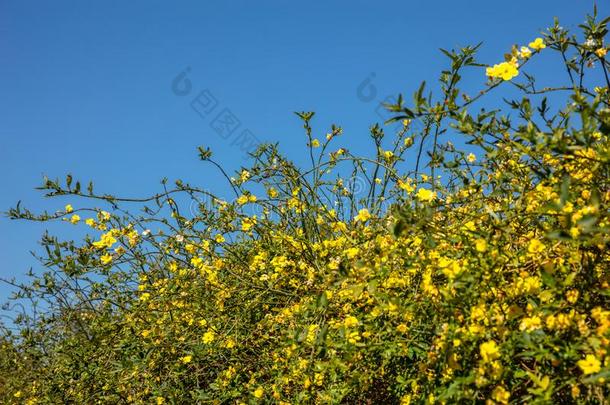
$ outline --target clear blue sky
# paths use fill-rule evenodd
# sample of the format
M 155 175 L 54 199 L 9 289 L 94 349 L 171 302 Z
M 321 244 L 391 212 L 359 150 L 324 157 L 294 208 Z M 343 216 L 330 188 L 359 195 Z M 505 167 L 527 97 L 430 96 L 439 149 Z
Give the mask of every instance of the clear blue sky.
M 480 56 L 485 63 L 498 62 L 513 43 L 528 43 L 557 16 L 565 27 L 575 27 L 592 8 L 593 1 L 558 0 L 498 2 L 482 1 L 315 1 L 311 2 L 249 1 L 51 1 L 0 0 L 0 211 L 5 211 L 19 200 L 34 210 L 59 210 L 67 201 L 58 199 L 46 200 L 33 190 L 44 174 L 54 177 L 71 173 L 79 179 L 96 181 L 98 191 L 136 196 L 157 192 L 161 177 L 180 178 L 221 193 L 226 189 L 214 170 L 198 161 L 194 147 L 209 144 L 218 160 L 231 170 L 246 164 L 238 147 L 231 143 L 245 128 L 262 141 L 280 141 L 282 149 L 297 161 L 302 161 L 304 136 L 293 110 L 316 110 L 315 133 L 322 137 L 332 122 L 344 126 L 343 145 L 364 153 L 370 145 L 364 141 L 370 124 L 381 120 L 376 111 L 376 102 L 399 92 L 411 93 L 423 78 L 431 83 L 446 61 L 437 49 L 485 42 Z M 46 225 L 10 221 L 0 217 L 0 277 L 22 276 L 30 266 L 38 267 L 30 255 Z M 211 126 L 212 119 L 227 107 L 242 124 L 226 141 Z M 218 103 L 214 111 L 203 118 L 190 107 L 190 101 L 206 88 Z M 188 66 L 192 92 L 182 97 L 172 93 L 172 80 Z M 377 94 L 371 102 L 357 96 L 357 88 L 372 73 Z M 600 14 L 609 15 L 609 2 L 601 2 Z M 8 289 L 0 285 L 0 302 L 8 296 Z M 68 226 L 61 224 L 50 229 L 59 232 Z

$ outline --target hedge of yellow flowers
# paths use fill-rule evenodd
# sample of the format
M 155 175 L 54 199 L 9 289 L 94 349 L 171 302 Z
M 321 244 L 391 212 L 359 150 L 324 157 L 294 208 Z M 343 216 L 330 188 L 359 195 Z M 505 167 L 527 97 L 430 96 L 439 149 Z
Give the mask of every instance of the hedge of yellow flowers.
M 570 34 L 557 23 L 527 45 L 515 45 L 504 61 L 487 66 L 476 59 L 477 46 L 444 51 L 451 64 L 440 76 L 438 90 L 417 89 L 409 106 L 402 96 L 389 108 L 402 129 L 390 137 L 383 125 L 370 127 L 374 156 L 356 156 L 337 144 L 350 135 L 334 124 L 325 137 L 312 127 L 314 113 L 300 112 L 312 165 L 298 168 L 274 145 L 262 145 L 252 156 L 252 163 L 227 179 L 233 194 L 222 197 L 181 181 L 162 181 L 163 191 L 150 197 L 124 198 L 94 191 L 69 177 L 64 181 L 46 179 L 41 188 L 49 196 L 71 203 L 55 212 L 34 213 L 18 205 L 8 213 L 14 219 L 66 222 L 65 226 L 82 230 L 83 239 L 69 241 L 46 233 L 42 239 L 41 272 L 33 272 L 31 282 L 17 286 L 15 301 L 26 300 L 25 312 L 0 335 L 0 402 L 17 404 L 80 403 L 180 404 L 185 403 L 280 404 L 313 403 L 607 403 L 610 392 L 610 103 L 604 40 L 608 21 L 589 16 L 578 34 Z M 562 82 L 539 85 L 526 69 L 546 57 L 563 77 Z M 462 73 L 469 70 L 479 72 L 481 91 L 472 96 L 459 89 Z M 199 158 L 216 166 L 210 150 L 201 147 Z M 496 105 L 486 97 L 492 91 L 506 100 Z

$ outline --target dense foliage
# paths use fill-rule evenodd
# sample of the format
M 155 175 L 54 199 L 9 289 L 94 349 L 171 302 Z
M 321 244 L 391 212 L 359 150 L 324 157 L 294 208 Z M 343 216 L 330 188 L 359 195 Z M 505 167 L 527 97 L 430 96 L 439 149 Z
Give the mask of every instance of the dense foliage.
M 311 167 L 301 169 L 280 153 L 277 145 L 262 145 L 252 156 L 252 163 L 229 178 L 204 147 L 199 158 L 214 165 L 229 180 L 235 198 L 223 199 L 190 184 L 162 181 L 163 192 L 149 198 L 135 199 L 96 193 L 91 183 L 86 191 L 69 175 L 65 182 L 46 179 L 41 189 L 50 197 L 70 196 L 70 205 L 55 213 L 34 213 L 18 205 L 8 213 L 14 219 L 63 222 L 89 231 L 82 240 L 64 240 L 46 233 L 42 240 L 44 273 L 33 273 L 31 283 L 19 285 L 15 300 L 26 300 L 25 313 L 4 329 L 0 349 L 0 401 L 4 403 L 388 403 L 521 402 L 608 403 L 610 368 L 610 96 L 604 40 L 608 21 L 589 16 L 575 36 L 556 23 L 527 46 L 514 46 L 500 63 L 489 65 L 476 61 L 477 46 L 444 52 L 451 65 L 440 76 L 438 90 L 428 92 L 423 83 L 408 104 L 401 96 L 396 104 L 387 106 L 402 129 L 390 137 L 379 124 L 370 128 L 375 155 L 361 158 L 337 146 L 343 131 L 334 125 L 324 137 L 316 138 L 311 113 L 297 113 L 304 125 Z M 542 57 L 555 64 L 566 83 L 539 83 L 526 69 Z M 460 90 L 461 75 L 475 73 L 483 90 L 471 96 Z

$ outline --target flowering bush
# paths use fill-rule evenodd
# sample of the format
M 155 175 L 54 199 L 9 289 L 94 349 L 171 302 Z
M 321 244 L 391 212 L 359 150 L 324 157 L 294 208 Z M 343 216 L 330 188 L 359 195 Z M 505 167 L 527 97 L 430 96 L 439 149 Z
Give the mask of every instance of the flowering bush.
M 229 179 L 234 196 L 225 200 L 191 184 L 162 182 L 164 192 L 139 200 L 97 193 L 91 182 L 86 190 L 70 176 L 63 182 L 46 179 L 41 188 L 49 197 L 70 196 L 72 204 L 57 212 L 36 214 L 18 205 L 8 213 L 13 219 L 59 221 L 88 230 L 83 240 L 66 240 L 47 234 L 42 237 L 44 274 L 32 274 L 32 282 L 19 286 L 15 299 L 32 301 L 17 320 L 18 333 L 6 327 L 0 345 L 0 399 L 4 403 L 331 403 L 580 402 L 608 403 L 610 369 L 610 118 L 608 64 L 604 42 L 608 21 L 591 16 L 574 36 L 556 23 L 527 46 L 515 46 L 500 63 L 487 67 L 476 60 L 477 46 L 444 52 L 451 66 L 440 74 L 439 89 L 426 94 L 422 83 L 409 106 L 402 96 L 389 108 L 403 127 L 393 139 L 387 139 L 381 125 L 371 127 L 375 156 L 359 157 L 335 145 L 343 130 L 335 125 L 321 141 L 314 135 L 312 112 L 297 113 L 304 127 L 312 167 L 298 168 L 273 145 L 262 145 L 252 156 L 252 164 Z M 567 83 L 540 85 L 525 69 L 547 54 L 556 54 Z M 480 74 L 482 90 L 474 96 L 459 89 L 464 70 Z M 483 103 L 493 91 L 509 97 L 503 104 Z M 218 167 L 208 149 L 199 148 L 200 158 Z

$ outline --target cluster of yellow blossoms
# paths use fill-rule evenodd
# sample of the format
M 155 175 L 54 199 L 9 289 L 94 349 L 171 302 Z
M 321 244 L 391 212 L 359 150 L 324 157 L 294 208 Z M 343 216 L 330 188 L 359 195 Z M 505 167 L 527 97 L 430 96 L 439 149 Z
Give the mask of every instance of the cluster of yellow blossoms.
M 526 60 L 530 58 L 532 54 L 531 48 L 535 51 L 539 51 L 547 47 L 542 38 L 536 38 L 534 41 L 529 43 L 529 48 L 524 46 L 517 51 L 515 47 L 509 60 L 492 66 L 486 69 L 486 75 L 491 78 L 498 78 L 507 81 L 519 75 L 519 59 Z

